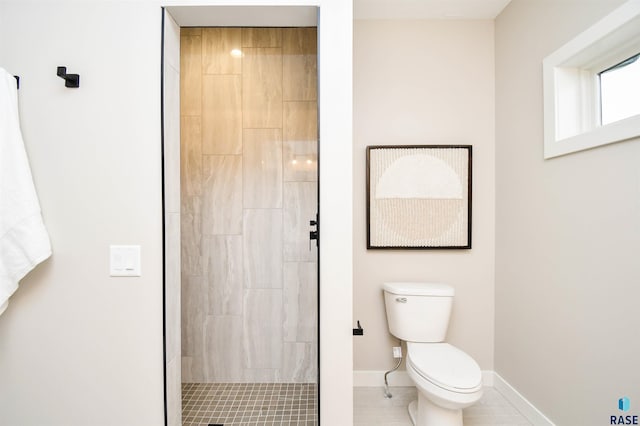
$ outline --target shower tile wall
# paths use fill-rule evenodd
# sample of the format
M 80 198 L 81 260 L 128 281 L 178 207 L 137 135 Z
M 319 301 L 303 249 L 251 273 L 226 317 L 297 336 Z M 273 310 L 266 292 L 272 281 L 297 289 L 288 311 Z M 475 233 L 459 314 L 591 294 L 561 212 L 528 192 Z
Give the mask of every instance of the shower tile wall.
M 182 382 L 315 382 L 317 360 L 317 250 L 309 245 L 309 220 L 315 218 L 317 203 L 317 151 L 316 28 L 183 28 L 181 32 L 181 218 L 182 254 Z

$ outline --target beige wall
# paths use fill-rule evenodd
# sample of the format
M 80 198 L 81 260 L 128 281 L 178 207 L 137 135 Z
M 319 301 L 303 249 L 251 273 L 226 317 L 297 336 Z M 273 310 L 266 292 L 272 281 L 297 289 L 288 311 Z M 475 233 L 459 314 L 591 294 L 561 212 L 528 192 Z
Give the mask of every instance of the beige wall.
M 387 370 L 393 365 L 390 347 L 398 343 L 388 332 L 381 289 L 383 282 L 396 280 L 441 281 L 453 285 L 457 291 L 447 340 L 474 356 L 484 371 L 493 369 L 494 253 L 494 44 L 492 21 L 356 21 L 354 28 L 354 320 L 360 320 L 365 332 L 363 337 L 354 337 L 354 370 Z M 467 250 L 404 251 L 366 250 L 365 169 L 365 146 L 377 144 L 473 144 L 473 249 Z
M 542 59 L 620 4 L 620 0 L 576 1 L 536 1 L 514 0 L 496 20 L 496 168 L 496 340 L 495 359 L 496 371 L 558 425 L 609 425 L 609 416 L 618 414 L 617 399 L 625 395 L 632 400 L 632 412 L 622 414 L 640 414 L 633 402 L 640 401 L 640 345 L 636 336 L 639 327 L 638 302 L 640 298 L 638 248 L 640 244 L 640 141 L 636 139 L 543 161 Z
M 0 3 L 0 57 L 4 68 L 22 77 L 19 94 L 22 129 L 45 222 L 51 237 L 53 256 L 22 281 L 0 323 L 0 425 L 124 425 L 159 425 L 163 424 L 162 255 L 162 223 L 160 121 L 160 8 L 145 2 L 41 2 L 17 1 Z M 109 278 L 109 244 L 141 244 L 142 277 Z M 66 65 L 70 73 L 80 73 L 80 88 L 68 89 L 56 74 L 57 65 Z

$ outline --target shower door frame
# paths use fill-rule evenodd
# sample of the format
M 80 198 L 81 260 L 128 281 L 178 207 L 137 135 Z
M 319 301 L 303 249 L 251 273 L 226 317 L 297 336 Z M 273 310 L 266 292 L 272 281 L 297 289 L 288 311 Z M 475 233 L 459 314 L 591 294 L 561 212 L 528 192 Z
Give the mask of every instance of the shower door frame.
M 242 8 L 257 6 L 263 7 L 298 6 L 317 8 L 318 54 L 318 218 L 322 215 L 324 229 L 332 231 L 323 233 L 324 248 L 318 244 L 318 341 L 317 346 L 318 424 L 351 424 L 353 418 L 351 325 L 352 319 L 352 195 L 351 186 L 352 158 L 351 138 L 352 134 L 351 112 L 352 96 L 352 46 L 351 42 L 352 20 L 352 0 L 337 0 L 241 1 L 212 1 L 203 6 L 207 8 L 226 7 Z M 167 301 L 165 295 L 167 261 L 166 254 L 168 239 L 165 218 L 163 211 L 163 335 L 165 340 L 163 350 L 166 362 L 166 321 Z M 176 0 L 175 5 L 167 4 L 169 12 L 195 6 L 203 7 L 202 3 L 191 5 Z M 164 362 L 165 425 L 168 425 L 167 388 L 167 366 Z M 332 169 L 320 166 L 321 146 L 327 153 L 324 160 L 331 159 Z M 166 158 L 163 151 L 163 201 L 165 194 L 164 174 L 168 163 L 177 159 Z M 164 111 L 165 105 L 164 88 L 161 88 L 163 121 L 162 125 L 163 145 L 164 151 Z M 324 49 L 327 66 L 320 64 L 323 39 L 328 47 Z M 164 14 L 168 12 L 163 8 L 163 43 L 162 47 L 164 68 Z M 319 140 L 327 135 L 332 142 L 328 144 L 321 144 Z M 330 364 L 335 375 L 320 367 L 324 364 L 325 368 Z M 327 84 L 323 86 L 320 78 L 324 75 Z M 249 21 L 242 26 L 257 26 Z M 179 26 L 189 26 L 182 23 L 176 20 Z M 321 122 L 320 115 L 327 117 Z M 320 209 L 322 200 L 325 210 Z M 332 302 L 323 304 L 323 300 Z

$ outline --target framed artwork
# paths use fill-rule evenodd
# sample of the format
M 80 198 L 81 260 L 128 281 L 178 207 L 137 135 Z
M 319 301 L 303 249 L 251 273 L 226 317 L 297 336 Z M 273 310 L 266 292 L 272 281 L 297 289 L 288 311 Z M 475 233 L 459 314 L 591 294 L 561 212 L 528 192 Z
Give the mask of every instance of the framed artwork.
M 368 146 L 366 150 L 367 158 L 367 249 L 471 249 L 472 145 L 414 145 L 409 146 Z

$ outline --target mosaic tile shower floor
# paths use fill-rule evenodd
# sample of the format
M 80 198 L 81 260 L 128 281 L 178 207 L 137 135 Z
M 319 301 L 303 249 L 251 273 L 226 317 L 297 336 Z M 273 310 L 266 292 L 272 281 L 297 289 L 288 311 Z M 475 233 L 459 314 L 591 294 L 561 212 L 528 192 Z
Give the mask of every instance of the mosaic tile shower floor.
M 316 384 L 310 383 L 217 383 L 211 384 L 189 383 L 182 383 L 182 426 L 206 426 L 213 425 L 236 426 L 276 426 L 317 426 L 317 399 Z

